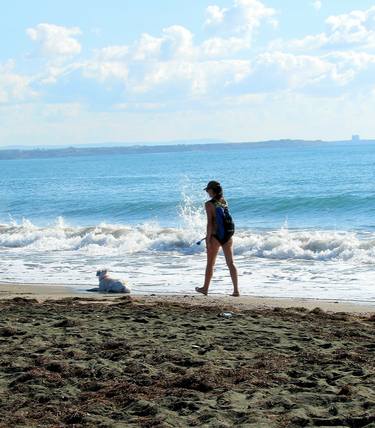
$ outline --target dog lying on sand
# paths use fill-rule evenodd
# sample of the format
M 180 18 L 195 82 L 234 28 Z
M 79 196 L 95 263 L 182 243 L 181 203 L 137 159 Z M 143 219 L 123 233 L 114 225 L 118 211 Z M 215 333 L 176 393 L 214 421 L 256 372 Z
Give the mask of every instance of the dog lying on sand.
M 107 269 L 97 270 L 96 275 L 99 279 L 99 287 L 98 292 L 117 293 L 130 293 L 130 289 L 125 283 L 125 282 L 118 279 L 114 279 L 109 277 Z

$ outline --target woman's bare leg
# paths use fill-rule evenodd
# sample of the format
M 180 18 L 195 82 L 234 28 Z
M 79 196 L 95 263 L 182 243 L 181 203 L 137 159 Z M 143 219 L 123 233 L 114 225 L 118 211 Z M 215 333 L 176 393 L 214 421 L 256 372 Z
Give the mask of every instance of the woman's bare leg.
M 234 263 L 233 256 L 233 240 L 232 237 L 229 241 L 222 246 L 226 261 L 227 265 L 229 269 L 233 285 L 233 296 L 239 296 L 238 281 L 238 276 L 237 269 Z
M 208 290 L 213 274 L 213 270 L 218 252 L 220 248 L 220 243 L 215 239 L 211 239 L 211 241 L 208 247 L 207 248 L 207 261 L 205 275 L 205 281 L 203 287 L 196 287 L 196 291 L 197 291 L 203 294 L 207 294 Z

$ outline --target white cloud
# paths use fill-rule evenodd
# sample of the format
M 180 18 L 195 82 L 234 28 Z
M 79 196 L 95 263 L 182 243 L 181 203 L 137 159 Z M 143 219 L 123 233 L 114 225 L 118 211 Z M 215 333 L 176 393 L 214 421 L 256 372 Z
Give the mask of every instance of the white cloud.
M 83 67 L 83 63 L 77 62 L 67 63 L 63 63 L 50 61 L 45 64 L 44 70 L 40 73 L 34 76 L 33 80 L 43 85 L 52 85 L 57 83 L 60 79 L 68 76 L 77 70 L 81 69 Z
M 74 36 L 78 36 L 81 34 L 81 30 L 77 27 L 67 27 L 46 23 L 40 23 L 35 27 L 26 29 L 26 33 L 33 41 L 38 43 L 43 54 L 49 56 L 71 56 L 79 54 L 81 51 L 81 46 Z
M 153 37 L 147 33 L 143 33 L 138 41 L 136 41 L 133 50 L 133 56 L 134 60 L 142 61 L 146 60 L 155 59 L 160 56 L 161 46 L 164 40 L 160 37 Z
M 297 92 L 314 92 L 318 94 L 330 93 L 337 94 L 339 90 L 355 80 L 357 75 L 368 67 L 372 60 L 368 57 L 355 57 L 356 65 L 351 64 L 349 58 L 328 52 L 316 55 L 300 54 L 273 48 L 255 55 L 249 51 L 251 44 L 250 38 L 245 36 L 211 37 L 195 45 L 193 34 L 184 27 L 176 25 L 164 28 L 158 37 L 145 33 L 131 45 L 112 45 L 95 51 L 92 59 L 72 64 L 70 70 L 66 67 L 50 67 L 50 79 L 58 78 L 59 73 L 64 75 L 80 68 L 83 77 L 93 79 L 106 84 L 106 88 L 115 87 L 116 82 L 122 85 L 123 97 L 130 96 L 135 107 L 144 106 L 195 100 L 206 100 L 208 96 L 213 96 L 217 99 L 234 93 L 240 96 L 255 93 L 285 90 Z M 249 53 L 242 56 L 235 55 L 244 50 Z M 117 99 L 116 105 L 125 104 Z M 224 11 L 222 19 L 226 19 Z M 130 103 L 126 102 L 129 109 Z
M 340 43 L 349 44 L 361 44 L 374 47 L 375 45 L 375 6 L 365 10 L 356 10 L 349 13 L 330 17 L 326 21 L 330 29 L 330 35 L 329 42 L 332 44 Z
M 137 40 L 127 45 L 110 45 L 100 49 L 94 49 L 91 58 L 72 60 L 71 56 L 81 53 L 81 46 L 75 38 L 82 33 L 78 27 L 69 28 L 45 23 L 27 29 L 27 35 L 40 45 L 41 50 L 47 58 L 44 70 L 34 77 L 39 84 L 57 84 L 62 77 L 66 83 L 70 75 L 77 76 L 76 70 L 85 79 L 92 79 L 108 88 L 114 87 L 118 82 L 123 88 L 123 93 L 156 96 L 168 99 L 179 99 L 183 96 L 193 97 L 206 96 L 212 91 L 219 93 L 221 89 L 237 85 L 251 73 L 251 59 L 233 58 L 233 55 L 250 49 L 253 33 L 261 25 L 262 21 L 274 22 L 276 10 L 265 6 L 260 0 L 235 0 L 230 7 L 222 9 L 217 6 L 212 6 L 207 9 L 208 19 L 206 24 L 215 28 L 220 34 L 209 37 L 197 44 L 194 43 L 194 35 L 190 30 L 180 25 L 172 25 L 163 29 L 158 37 L 144 32 Z M 155 101 L 143 99 L 140 105 Z M 224 34 L 228 31 L 236 34 Z
M 251 63 L 247 60 L 223 60 L 221 61 L 187 62 L 176 61 L 156 63 L 146 71 L 141 80 L 134 84 L 133 91 L 146 93 L 144 92 L 162 91 L 167 98 L 179 96 L 183 94 L 194 97 L 203 96 L 237 83 L 244 79 L 251 72 Z
M 248 49 L 251 47 L 251 42 L 249 38 L 245 37 L 244 38 L 234 37 L 225 38 L 219 37 L 213 37 L 206 40 L 201 44 L 200 48 L 200 52 L 203 57 L 225 57 L 230 56 L 240 51 Z
M 163 29 L 163 33 L 161 49 L 161 54 L 163 59 L 181 58 L 185 59 L 193 56 L 194 52 L 193 47 L 193 34 L 187 29 L 182 26 L 174 25 L 167 28 Z
M 312 3 L 313 7 L 317 10 L 320 10 L 322 7 L 322 1 L 320 0 L 314 0 Z
M 140 111 L 156 111 L 166 107 L 166 104 L 160 103 L 118 103 L 113 106 L 115 110 L 121 110 Z
M 95 50 L 96 56 L 99 60 L 109 60 L 109 61 L 113 60 L 117 61 L 118 60 L 122 60 L 127 58 L 129 53 L 129 47 L 126 45 L 113 45 L 101 49 Z
M 346 14 L 329 17 L 326 22 L 330 29 L 328 40 L 328 43 L 332 45 L 360 45 L 370 47 L 375 47 L 375 6 L 363 11 L 357 10 Z
M 93 59 L 82 64 L 82 72 L 85 77 L 95 78 L 100 81 L 115 79 L 122 81 L 128 92 L 143 93 L 158 91 L 166 91 L 163 95 L 169 98 L 171 94 L 167 91 L 174 91 L 176 95 L 187 94 L 194 96 L 207 93 L 208 89 L 218 85 L 228 85 L 232 82 L 238 82 L 244 75 L 248 74 L 250 69 L 249 60 L 223 60 L 222 58 L 249 47 L 249 40 L 236 37 L 224 38 L 216 37 L 205 40 L 199 45 L 194 45 L 192 32 L 182 26 L 175 25 L 163 29 L 160 38 L 144 33 L 131 46 L 110 46 L 96 51 Z M 221 60 L 216 60 L 217 56 Z
M 338 52 L 333 52 L 326 55 L 325 57 L 330 60 L 341 66 L 341 67 L 346 66 L 351 67 L 359 71 L 366 69 L 370 65 L 375 64 L 375 54 L 365 53 L 367 52 L 347 51 L 336 51 Z
M 206 27 L 212 28 L 229 33 L 251 33 L 259 27 L 262 21 L 267 21 L 273 25 L 277 25 L 276 14 L 276 10 L 267 6 L 259 0 L 235 0 L 232 6 L 228 8 L 221 8 L 216 5 L 212 5 L 207 8 L 206 11 L 207 18 L 205 23 Z
M 331 16 L 326 19 L 327 30 L 318 34 L 308 35 L 300 39 L 296 39 L 287 41 L 277 41 L 269 46 L 272 48 L 279 48 L 283 47 L 287 49 L 311 50 L 324 49 L 339 49 L 343 50 L 356 48 L 363 49 L 371 49 L 375 48 L 375 6 L 365 10 L 355 10 L 345 14 Z
M 191 64 L 187 63 L 194 56 L 193 35 L 190 31 L 179 25 L 164 28 L 161 37 L 154 37 L 145 33 L 131 46 L 110 46 L 96 51 L 93 59 L 82 64 L 82 71 L 84 76 L 104 81 L 119 80 L 131 91 L 138 92 L 144 92 L 173 79 L 185 80 L 190 72 Z
M 132 50 L 132 56 L 134 60 L 144 61 L 156 59 L 161 60 L 170 60 L 178 58 L 186 60 L 186 59 L 194 56 L 193 35 L 189 30 L 182 26 L 178 25 L 174 25 L 163 29 L 161 37 L 154 37 L 146 33 L 142 34 L 139 40 L 134 43 Z
M 220 24 L 223 23 L 226 12 L 227 14 L 228 8 L 220 8 L 219 6 L 215 5 L 211 5 L 207 7 L 206 12 L 207 17 L 206 20 L 205 25 L 208 26 L 215 26 Z
M 325 58 L 335 64 L 338 75 L 344 85 L 352 85 L 352 90 L 355 88 L 356 93 L 361 92 L 365 94 L 375 88 L 375 54 L 365 53 L 367 52 L 347 51 L 340 51 L 336 52 L 332 52 L 326 55 Z
M 12 60 L 10 60 L 5 63 L 0 65 L 0 103 L 5 103 L 18 102 L 33 98 L 37 95 L 35 91 L 33 91 L 30 85 L 31 81 L 30 77 L 16 73 L 14 69 L 15 69 L 15 62 Z
M 254 66 L 254 74 L 251 79 L 255 90 L 257 86 L 257 81 L 264 82 L 269 82 L 268 87 L 274 91 L 276 90 L 303 91 L 307 88 L 319 86 L 322 82 L 329 80 L 333 84 L 335 73 L 335 65 L 318 57 L 306 55 L 295 55 L 290 53 L 280 52 L 266 52 L 259 55 L 256 60 Z
M 182 26 L 178 25 L 174 25 L 169 27 L 164 28 L 160 37 L 153 36 L 147 33 L 143 33 L 132 45 L 114 45 L 95 50 L 95 59 L 99 61 L 132 61 L 145 62 L 157 60 L 158 61 L 164 61 L 180 59 L 185 60 L 193 57 L 196 53 L 193 43 L 193 35 L 189 30 Z
M 90 78 L 94 78 L 102 82 L 114 80 L 114 79 L 122 81 L 126 83 L 129 73 L 128 67 L 126 63 L 119 61 L 88 61 L 80 65 L 83 76 Z
M 80 29 L 42 24 L 28 31 L 48 56 L 43 70 L 32 78 L 37 84 L 53 84 L 57 103 L 59 90 L 68 91 L 70 81 L 73 89 L 68 102 L 74 102 L 74 91 L 86 88 L 82 92 L 90 104 L 110 109 L 132 111 L 165 109 L 169 108 L 184 109 L 193 104 L 204 106 L 232 97 L 250 100 L 263 94 L 288 92 L 292 93 L 336 96 L 352 88 L 374 89 L 371 72 L 375 69 L 374 57 L 370 53 L 355 51 L 357 46 L 367 46 L 374 26 L 375 8 L 329 17 L 327 21 L 327 31 L 297 40 L 275 42 L 267 48 L 251 49 L 255 30 L 263 23 L 275 19 L 276 11 L 257 0 L 236 0 L 228 7 L 210 6 L 207 10 L 206 26 L 209 30 L 204 39 L 197 43 L 192 32 L 187 28 L 180 25 L 172 25 L 163 29 L 156 35 L 144 33 L 131 43 L 125 45 L 115 44 L 93 50 L 90 56 L 72 59 L 73 52 L 79 53 L 81 49 L 67 41 L 80 34 Z M 13 77 L 13 87 L 21 94 L 23 81 L 28 89 L 31 83 L 23 80 L 24 76 Z M 12 98 L 4 89 L 0 96 L 3 101 Z M 367 45 L 359 44 L 358 40 L 367 40 Z M 350 40 L 353 49 L 346 48 Z M 211 28 L 218 34 L 211 34 Z M 39 36 L 33 33 L 38 29 Z

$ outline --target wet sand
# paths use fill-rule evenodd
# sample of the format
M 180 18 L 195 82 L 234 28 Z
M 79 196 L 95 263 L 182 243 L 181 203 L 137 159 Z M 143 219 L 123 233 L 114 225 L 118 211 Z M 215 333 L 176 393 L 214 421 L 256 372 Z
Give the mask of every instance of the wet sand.
M 194 292 L 190 294 L 132 294 L 132 298 L 140 302 L 170 302 L 183 303 L 189 305 L 203 304 L 211 306 L 232 305 L 239 309 L 263 308 L 278 307 L 303 307 L 308 309 L 312 309 L 318 307 L 326 311 L 359 313 L 366 314 L 375 313 L 375 302 L 350 302 L 326 299 L 294 298 L 273 298 L 254 296 L 241 296 L 237 298 L 229 296 L 210 293 L 207 297 Z M 0 283 L 0 299 L 11 299 L 15 297 L 36 298 L 38 301 L 53 300 L 70 297 L 80 297 L 90 299 L 98 300 L 109 303 L 115 300 L 119 295 L 90 292 L 92 293 L 78 291 L 76 289 L 62 285 L 55 285 L 16 283 Z
M 51 295 L 11 296 L 0 301 L 0 427 L 234 427 L 297 427 L 308 426 L 373 427 L 375 423 L 375 316 L 373 312 L 352 313 L 294 306 L 289 308 L 226 298 L 196 296 L 137 296 L 133 297 L 69 296 L 62 298 L 57 292 L 69 292 L 55 289 Z

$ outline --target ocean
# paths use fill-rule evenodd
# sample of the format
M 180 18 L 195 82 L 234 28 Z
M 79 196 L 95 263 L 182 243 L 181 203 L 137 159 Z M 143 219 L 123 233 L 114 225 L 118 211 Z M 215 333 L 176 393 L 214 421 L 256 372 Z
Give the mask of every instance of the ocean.
M 298 297 L 375 302 L 375 144 L 356 142 L 325 142 L 280 144 L 255 144 L 249 147 L 237 147 L 208 150 L 73 157 L 0 160 L 0 281 L 52 284 L 63 284 L 81 290 L 96 286 L 95 270 L 105 267 L 116 277 L 127 279 L 134 293 L 190 293 L 203 284 L 205 263 L 205 247 L 195 243 L 205 235 L 205 215 L 203 207 L 207 197 L 203 189 L 210 179 L 221 181 L 235 223 L 234 252 L 239 274 L 240 291 L 244 295 L 283 297 Z M 232 289 L 229 273 L 220 252 L 210 292 L 227 295 Z

